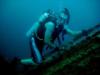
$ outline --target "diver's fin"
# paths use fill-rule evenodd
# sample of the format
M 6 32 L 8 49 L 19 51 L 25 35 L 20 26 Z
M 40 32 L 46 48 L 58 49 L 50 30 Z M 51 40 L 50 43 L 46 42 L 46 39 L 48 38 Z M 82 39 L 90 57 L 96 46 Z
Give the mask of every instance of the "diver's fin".
M 28 64 L 32 65 L 36 65 L 36 64 L 33 60 L 32 58 L 28 58 L 26 59 L 22 59 L 21 58 L 20 63 L 27 65 L 30 65 Z

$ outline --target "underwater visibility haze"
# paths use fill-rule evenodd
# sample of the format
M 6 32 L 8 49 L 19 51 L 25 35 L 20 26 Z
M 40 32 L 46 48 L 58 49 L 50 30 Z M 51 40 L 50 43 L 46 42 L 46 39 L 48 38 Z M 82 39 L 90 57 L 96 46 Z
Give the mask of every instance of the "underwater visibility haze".
M 27 31 L 31 28 L 34 23 L 35 22 L 37 21 L 41 14 L 47 10 L 47 9 L 51 9 L 56 12 L 60 12 L 63 8 L 67 8 L 69 10 L 70 14 L 70 20 L 68 26 L 73 30 L 81 30 L 88 29 L 96 25 L 96 24 L 100 24 L 100 0 L 0 0 L 0 55 L 2 55 L 9 61 L 13 59 L 14 57 L 23 58 L 29 58 L 31 55 L 29 43 L 28 37 L 27 39 L 26 35 Z M 65 37 L 66 41 L 67 40 L 69 39 Z

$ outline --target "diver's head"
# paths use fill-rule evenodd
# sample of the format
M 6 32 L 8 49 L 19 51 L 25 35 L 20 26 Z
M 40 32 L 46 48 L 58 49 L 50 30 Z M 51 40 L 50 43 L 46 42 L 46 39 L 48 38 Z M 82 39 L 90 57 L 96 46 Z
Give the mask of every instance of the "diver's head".
M 64 8 L 61 12 L 59 16 L 61 20 L 62 23 L 64 24 L 68 24 L 69 22 L 70 16 L 69 12 L 67 8 Z

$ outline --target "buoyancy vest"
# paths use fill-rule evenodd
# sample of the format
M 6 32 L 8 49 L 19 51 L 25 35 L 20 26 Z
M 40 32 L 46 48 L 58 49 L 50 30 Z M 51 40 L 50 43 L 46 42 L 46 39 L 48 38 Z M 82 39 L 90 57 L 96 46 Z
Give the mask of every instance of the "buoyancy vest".
M 52 34 L 52 42 L 58 37 L 60 33 L 63 29 L 63 25 L 62 24 L 58 25 L 58 28 L 57 25 L 56 19 L 50 18 L 51 17 L 47 18 L 44 22 L 41 22 L 39 27 L 37 31 L 35 36 L 38 40 L 43 41 L 44 39 L 46 28 L 45 29 L 45 24 L 48 22 L 53 22 L 55 26 L 54 30 Z

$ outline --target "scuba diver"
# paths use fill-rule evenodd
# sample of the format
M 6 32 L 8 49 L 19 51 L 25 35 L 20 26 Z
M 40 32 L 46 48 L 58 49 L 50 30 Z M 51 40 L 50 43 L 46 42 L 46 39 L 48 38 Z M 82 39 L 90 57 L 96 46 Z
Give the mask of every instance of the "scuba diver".
M 50 9 L 44 13 L 42 13 L 44 14 L 40 16 L 39 20 L 35 23 L 34 24 L 31 29 L 27 32 L 26 36 L 29 37 L 30 43 L 31 52 L 32 58 L 26 59 L 22 59 L 21 62 L 24 63 L 28 64 L 29 63 L 41 64 L 44 59 L 44 56 L 42 55 L 43 51 L 42 50 L 44 46 L 44 45 L 48 45 L 48 47 L 52 48 L 56 49 L 54 48 L 60 48 L 58 47 L 54 44 L 55 39 L 59 39 L 58 40 L 60 44 L 59 35 L 62 31 L 62 37 L 67 33 L 68 33 L 74 36 L 78 35 L 82 33 L 82 31 L 73 31 L 68 27 L 70 16 L 69 12 L 67 8 L 65 8 L 59 13 L 61 14 L 54 14 L 56 13 L 51 10 Z

